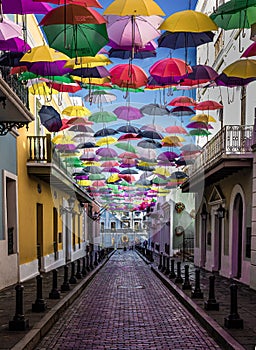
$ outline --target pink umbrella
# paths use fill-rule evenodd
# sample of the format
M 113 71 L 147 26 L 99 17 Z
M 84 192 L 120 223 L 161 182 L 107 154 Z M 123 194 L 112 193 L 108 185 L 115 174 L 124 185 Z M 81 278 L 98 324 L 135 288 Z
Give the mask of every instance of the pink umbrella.
M 173 134 L 187 134 L 187 131 L 181 126 L 174 125 L 172 126 L 166 127 L 165 131 L 168 133 Z
M 210 124 L 202 122 L 192 122 L 187 125 L 186 126 L 187 128 L 200 129 L 204 129 L 208 130 L 209 129 L 213 129 L 213 128 Z
M 122 159 L 123 158 L 131 159 L 135 159 L 139 158 L 137 154 L 132 152 L 124 152 L 118 155 L 118 157 Z
M 132 46 L 131 44 L 127 46 L 121 46 L 117 44 L 113 41 L 110 38 L 108 45 L 112 47 L 114 49 L 126 50 L 130 51 L 132 50 Z M 144 46 L 139 48 L 140 51 L 154 51 L 157 47 L 156 43 L 154 41 L 150 41 Z
M 201 102 L 196 105 L 195 109 L 200 110 L 213 110 L 222 109 L 223 107 L 223 105 L 215 101 L 209 100 Z
M 165 132 L 165 128 L 160 125 L 154 124 L 147 124 L 149 125 L 144 125 L 139 129 L 143 130 L 152 131 L 161 132 Z
M 32 0 L 11 0 L 13 1 L 7 0 L 2 0 L 2 5 L 3 13 L 6 14 L 45 14 L 49 12 L 52 8 L 51 6 L 45 3 L 41 2 L 35 2 Z
M 136 17 L 128 16 L 120 16 L 110 15 L 106 17 L 108 23 L 107 27 L 109 38 L 114 42 L 120 46 L 128 46 L 141 47 L 145 46 L 148 42 L 156 38 L 160 35 L 160 31 L 157 29 L 163 21 L 161 17 L 153 15 L 145 17 L 146 16 L 134 16 Z M 134 27 L 134 33 L 133 30 L 133 25 Z
M 117 107 L 113 112 L 114 113 L 117 115 L 118 119 L 126 120 L 127 121 L 136 120 L 142 118 L 143 116 L 142 112 L 137 108 L 129 106 L 119 106 L 121 107 Z
M 4 17 L 0 23 L 0 40 L 7 40 L 13 38 L 18 37 L 22 35 L 22 27 L 16 24 L 10 20 Z
M 249 57 L 256 56 L 256 42 L 253 42 L 244 52 L 241 57 L 247 57 L 247 58 Z
M 107 168 L 116 167 L 114 166 L 119 166 L 119 162 L 115 161 L 106 161 L 102 163 L 101 166 Z

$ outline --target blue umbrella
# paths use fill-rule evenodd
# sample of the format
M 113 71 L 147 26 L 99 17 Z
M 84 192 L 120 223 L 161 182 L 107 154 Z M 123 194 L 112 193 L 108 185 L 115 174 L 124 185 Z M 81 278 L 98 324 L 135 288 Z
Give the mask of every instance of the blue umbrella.
M 59 113 L 51 106 L 49 106 L 43 105 L 38 113 L 42 124 L 47 130 L 51 132 L 55 132 L 59 131 L 62 126 L 62 121 Z
M 173 32 L 165 31 L 158 39 L 158 46 L 161 47 L 167 47 L 174 50 L 175 49 L 191 47 L 196 47 L 206 43 L 211 42 L 213 41 L 214 33 L 210 32 L 212 31 L 206 32 L 199 32 L 201 33 L 193 32 Z

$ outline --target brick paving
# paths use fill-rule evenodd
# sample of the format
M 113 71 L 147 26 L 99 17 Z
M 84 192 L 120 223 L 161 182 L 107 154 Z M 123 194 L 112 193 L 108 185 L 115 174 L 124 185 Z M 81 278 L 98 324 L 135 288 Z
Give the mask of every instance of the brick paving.
M 152 350 L 190 350 L 221 349 L 195 319 L 158 279 L 158 278 L 134 251 L 118 251 L 111 257 L 109 262 L 102 268 L 72 306 L 63 314 L 61 318 L 50 331 L 35 348 L 35 350 L 57 349 L 62 350 L 77 350 L 81 349 L 92 350 Z

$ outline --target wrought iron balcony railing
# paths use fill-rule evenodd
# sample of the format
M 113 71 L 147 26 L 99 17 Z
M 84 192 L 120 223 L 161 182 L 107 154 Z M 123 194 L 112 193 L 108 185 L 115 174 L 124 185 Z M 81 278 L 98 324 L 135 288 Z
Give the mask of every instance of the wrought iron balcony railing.
M 190 176 L 195 174 L 203 169 L 205 170 L 222 158 L 241 158 L 252 157 L 252 153 L 251 148 L 252 143 L 253 125 L 242 126 L 244 125 L 226 125 L 204 146 L 201 154 L 196 157 L 194 164 L 188 167 L 188 175 Z

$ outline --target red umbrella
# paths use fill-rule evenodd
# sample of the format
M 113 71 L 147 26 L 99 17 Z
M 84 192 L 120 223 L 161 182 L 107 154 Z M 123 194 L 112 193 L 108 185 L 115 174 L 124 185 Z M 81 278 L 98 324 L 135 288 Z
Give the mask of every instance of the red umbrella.
M 175 106 L 194 106 L 194 108 L 197 104 L 196 101 L 192 98 L 185 96 L 180 96 L 175 98 L 168 103 L 168 105 Z
M 147 76 L 143 69 L 138 66 L 130 64 L 119 64 L 114 67 L 110 69 L 111 79 L 112 83 L 121 87 L 128 88 L 138 88 L 146 85 L 147 83 Z
M 60 5 L 73 4 L 78 4 L 87 7 L 93 7 L 102 8 L 101 4 L 96 0 L 45 0 L 44 2 Z M 41 0 L 32 0 L 36 2 L 41 2 Z
M 132 152 L 124 152 L 118 155 L 118 157 L 122 159 L 122 158 L 131 159 L 135 159 L 139 158 L 139 156 Z
M 103 16 L 99 14 L 96 10 L 75 4 L 67 4 L 69 5 L 62 6 L 54 9 L 47 13 L 39 24 L 45 26 L 59 24 L 71 24 L 71 25 L 87 23 L 88 24 L 100 24 L 107 23 Z
M 129 134 L 125 134 L 119 137 L 118 140 L 118 141 L 122 141 L 135 140 L 142 139 L 140 138 L 142 137 L 137 134 L 131 133 L 127 133 Z
M 200 110 L 213 110 L 222 109 L 223 107 L 223 105 L 215 101 L 209 100 L 201 102 L 196 105 L 195 109 Z
M 62 92 L 74 93 L 82 89 L 79 84 L 75 83 L 66 84 L 62 83 L 54 83 L 48 82 L 47 85 L 51 88 L 57 90 L 57 91 Z
M 183 60 L 175 58 L 165 58 L 167 59 L 162 59 L 154 63 L 149 70 L 150 74 L 157 82 L 158 83 L 163 84 L 168 84 L 172 83 L 176 79 L 177 81 L 183 77 L 187 76 L 190 73 L 192 73 L 192 68 Z
M 241 57 L 247 57 L 247 58 L 249 57 L 256 56 L 256 42 L 253 42 L 244 52 Z

